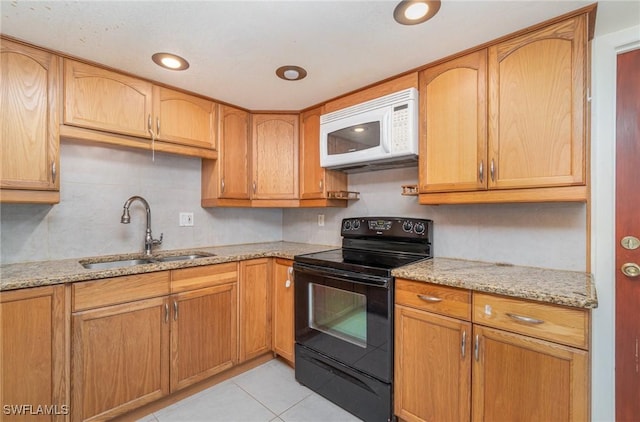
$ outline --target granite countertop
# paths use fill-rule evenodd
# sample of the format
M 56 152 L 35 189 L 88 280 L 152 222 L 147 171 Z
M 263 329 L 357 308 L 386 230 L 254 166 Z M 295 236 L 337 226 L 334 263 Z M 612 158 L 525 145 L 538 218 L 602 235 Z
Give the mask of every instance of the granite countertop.
M 597 297 L 594 281 L 591 274 L 579 272 L 546 269 L 485 262 L 443 258 L 435 258 L 407 265 L 391 271 L 395 277 L 403 278 L 478 291 L 574 307 L 591 309 L 597 307 Z
M 238 261 L 257 258 L 274 257 L 293 259 L 295 255 L 337 248 L 338 246 L 318 245 L 288 242 L 272 242 L 266 243 L 247 244 L 166 251 L 159 251 L 153 256 L 182 255 L 201 253 L 215 255 L 199 259 L 168 262 L 157 262 L 113 269 L 86 269 L 79 263 L 101 262 L 113 260 L 145 258 L 142 253 L 114 255 L 49 261 L 30 262 L 0 265 L 0 291 L 81 281 L 99 279 L 158 271 Z
M 556 304 L 589 309 L 597 307 L 597 296 L 592 276 L 586 273 L 517 266 L 449 258 L 432 258 L 392 270 L 392 276 L 478 291 Z M 143 254 L 127 254 L 48 261 L 7 264 L 0 266 L 0 291 L 107 278 L 128 275 L 268 257 L 291 259 L 296 255 L 338 248 L 337 246 L 307 244 L 290 242 L 271 242 L 165 251 L 159 251 L 154 256 L 176 255 L 201 253 L 214 255 L 193 260 L 158 262 L 112 269 L 86 269 L 80 263 L 101 262 L 114 260 L 144 258 Z

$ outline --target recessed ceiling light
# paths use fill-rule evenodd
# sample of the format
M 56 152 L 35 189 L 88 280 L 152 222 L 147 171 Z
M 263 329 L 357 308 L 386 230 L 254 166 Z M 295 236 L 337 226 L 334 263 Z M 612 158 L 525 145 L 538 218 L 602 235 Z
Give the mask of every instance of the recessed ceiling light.
M 394 19 L 399 23 L 405 25 L 413 25 L 423 23 L 435 15 L 441 7 L 441 0 L 402 0 L 396 7 L 394 10 Z
M 284 80 L 291 81 L 296 81 L 305 78 L 307 74 L 306 70 L 298 66 L 288 65 L 277 68 L 275 74 L 280 78 Z
M 189 67 L 189 63 L 183 58 L 179 56 L 169 53 L 156 53 L 152 55 L 152 60 L 158 65 L 164 68 L 171 70 L 184 70 Z

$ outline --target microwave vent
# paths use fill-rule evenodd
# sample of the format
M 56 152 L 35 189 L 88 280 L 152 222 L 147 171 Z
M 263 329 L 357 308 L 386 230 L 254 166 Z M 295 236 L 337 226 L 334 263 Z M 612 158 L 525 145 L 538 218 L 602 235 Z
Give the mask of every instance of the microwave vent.
M 320 121 L 321 124 L 327 123 L 371 110 L 374 110 L 383 107 L 392 105 L 399 102 L 404 102 L 417 99 L 417 91 L 414 87 L 409 89 L 403 90 L 362 103 L 322 115 L 321 114 Z

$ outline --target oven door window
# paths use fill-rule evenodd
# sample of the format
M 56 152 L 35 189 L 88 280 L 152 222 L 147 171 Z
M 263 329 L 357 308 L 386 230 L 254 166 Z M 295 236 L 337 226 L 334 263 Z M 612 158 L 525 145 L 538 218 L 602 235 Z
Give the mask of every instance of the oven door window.
M 329 133 L 327 139 L 327 151 L 328 155 L 337 155 L 350 153 L 380 147 L 381 133 L 380 121 L 373 121 L 355 125 Z
M 309 327 L 363 348 L 367 348 L 367 303 L 366 296 L 356 292 L 343 290 L 314 283 L 309 283 Z

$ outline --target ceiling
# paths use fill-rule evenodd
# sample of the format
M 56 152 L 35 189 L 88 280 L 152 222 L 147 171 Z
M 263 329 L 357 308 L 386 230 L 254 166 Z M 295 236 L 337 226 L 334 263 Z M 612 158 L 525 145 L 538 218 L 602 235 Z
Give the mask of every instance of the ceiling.
M 14 1 L 0 0 L 1 33 L 41 46 L 86 59 L 252 110 L 299 110 L 526 27 L 593 3 L 593 0 L 563 0 L 473 1 L 444 0 L 437 16 L 422 25 L 404 26 L 393 21 L 393 11 L 398 1 L 122 1 Z M 640 24 L 640 0 L 599 2 L 596 25 L 596 36 Z M 151 57 L 156 51 L 179 54 L 190 62 L 189 70 L 179 72 L 162 69 L 152 62 Z M 282 65 L 298 65 L 308 70 L 308 77 L 299 81 L 283 81 L 276 77 L 275 70 Z

